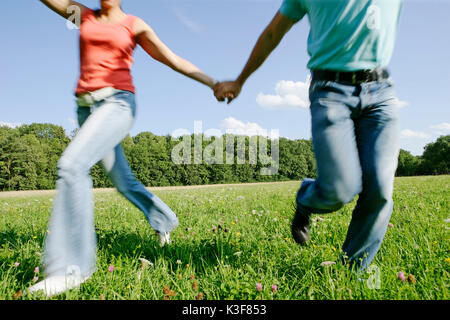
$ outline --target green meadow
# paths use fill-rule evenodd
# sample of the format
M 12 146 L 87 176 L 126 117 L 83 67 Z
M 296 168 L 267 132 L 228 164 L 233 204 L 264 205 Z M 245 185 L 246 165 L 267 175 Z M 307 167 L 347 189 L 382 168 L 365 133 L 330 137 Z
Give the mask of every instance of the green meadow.
M 338 258 L 356 200 L 333 214 L 313 216 L 311 241 L 305 247 L 295 244 L 290 233 L 294 199 L 300 182 L 213 186 L 202 188 L 164 188 L 152 190 L 177 213 L 181 224 L 172 234 L 172 245 L 161 247 L 154 232 L 146 221 L 144 215 L 115 191 L 95 192 L 95 220 L 98 245 L 97 258 L 97 273 L 79 288 L 57 296 L 51 299 L 100 300 L 134 299 L 157 300 L 233 299 L 238 300 L 378 299 L 423 299 L 427 300 L 448 299 L 450 260 L 449 244 L 450 214 L 450 176 L 399 178 L 395 179 L 394 210 L 385 239 L 369 273 L 358 277 L 344 265 L 332 263 Z M 41 262 L 42 246 L 53 201 L 53 195 L 19 194 L 12 193 L 0 198 L 0 300 L 44 299 L 43 295 L 32 297 L 22 293 L 31 285 L 44 277 Z M 399 272 L 405 273 L 405 282 L 398 278 Z

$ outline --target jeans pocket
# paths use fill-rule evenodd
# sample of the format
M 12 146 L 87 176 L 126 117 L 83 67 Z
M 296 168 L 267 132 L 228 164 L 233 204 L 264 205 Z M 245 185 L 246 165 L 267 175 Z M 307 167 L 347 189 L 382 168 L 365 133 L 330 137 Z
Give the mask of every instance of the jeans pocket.
M 80 128 L 89 116 L 90 116 L 91 112 L 90 107 L 83 107 L 77 106 L 76 109 L 78 124 Z
M 329 81 L 321 80 L 314 80 L 310 82 L 309 92 L 310 94 L 314 91 L 318 89 L 326 87 L 328 85 Z
M 135 96 L 132 92 L 126 91 L 118 91 L 118 92 L 114 94 L 111 98 L 107 99 L 112 102 L 120 104 L 121 107 L 125 108 L 129 108 L 132 114 L 133 118 L 135 117 L 136 113 L 136 107 Z
M 389 87 L 393 88 L 395 85 L 394 81 L 390 78 L 386 79 L 383 81 L 386 83 L 387 87 Z
M 310 83 L 309 92 L 309 99 L 311 102 L 314 101 L 315 94 L 321 90 L 321 89 L 325 88 L 329 85 L 329 81 L 319 80 L 314 80 Z

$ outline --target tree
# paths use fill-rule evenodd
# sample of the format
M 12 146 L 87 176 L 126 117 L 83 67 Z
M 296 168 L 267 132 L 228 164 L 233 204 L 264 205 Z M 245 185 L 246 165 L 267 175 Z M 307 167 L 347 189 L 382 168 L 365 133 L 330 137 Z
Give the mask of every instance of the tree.
M 33 124 L 20 126 L 18 129 L 20 136 L 31 135 L 35 137 L 38 141 L 42 151 L 45 155 L 46 161 L 41 165 L 38 177 L 37 186 L 38 189 L 51 189 L 55 188 L 55 184 L 57 177 L 57 163 L 63 152 L 71 140 L 66 136 L 65 130 L 60 126 L 46 123 L 42 124 L 34 123 Z
M 420 174 L 429 174 L 433 175 L 442 174 L 450 174 L 450 135 L 446 135 L 438 138 L 435 142 L 427 144 L 425 148 L 424 152 L 422 156 L 422 164 L 420 167 Z
M 418 172 L 420 163 L 421 163 L 419 158 L 414 156 L 408 151 L 401 149 L 399 154 L 398 161 L 398 165 L 396 173 L 396 176 L 412 176 L 417 174 Z
M 316 164 L 311 140 L 291 140 L 284 138 L 273 140 L 266 137 L 226 135 L 214 137 L 205 137 L 201 134 L 184 136 L 182 141 L 186 141 L 185 149 L 187 157 L 180 163 L 172 159 L 174 148 L 182 142 L 169 136 L 158 136 L 148 132 L 143 132 L 134 137 L 127 136 L 122 142 L 124 152 L 137 179 L 147 186 L 180 185 L 289 180 L 299 180 L 307 177 L 316 178 Z M 57 163 L 72 137 L 67 137 L 63 127 L 51 124 L 34 124 L 13 128 L 0 126 L 0 190 L 16 190 L 51 189 L 55 187 L 57 176 Z M 403 176 L 422 174 L 450 174 L 450 135 L 439 137 L 436 141 L 427 145 L 422 156 L 414 156 L 408 151 L 400 150 L 396 175 Z M 91 170 L 94 187 L 111 187 L 112 185 L 100 164 L 96 164 Z M 261 169 L 276 167 L 274 175 L 263 175 Z M 276 142 L 280 150 L 272 149 Z M 276 159 L 274 152 L 278 152 L 280 158 Z
M 12 165 L 13 163 L 13 150 L 14 152 L 13 142 L 18 136 L 18 130 L 4 126 L 0 127 L 0 190 L 12 190 L 11 180 L 13 177 Z
M 43 149 L 40 144 L 39 140 L 33 134 L 26 134 L 26 135 L 15 137 L 12 141 L 11 146 L 13 150 L 11 154 L 11 174 L 12 176 L 9 182 L 10 188 L 17 190 L 34 190 L 39 188 L 39 178 L 41 173 L 44 172 L 47 165 L 47 159 Z

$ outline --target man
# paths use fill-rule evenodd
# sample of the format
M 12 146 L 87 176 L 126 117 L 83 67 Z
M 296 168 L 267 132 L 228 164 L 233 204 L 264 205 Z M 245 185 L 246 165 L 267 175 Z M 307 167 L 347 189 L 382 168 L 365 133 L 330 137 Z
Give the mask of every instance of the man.
M 238 96 L 244 83 L 252 73 L 258 69 L 293 25 L 307 15 L 311 26 L 308 42 L 309 61 L 308 66 L 312 74 L 310 92 L 312 127 L 312 140 L 318 168 L 318 178 L 304 180 L 297 194 L 295 215 L 292 224 L 292 234 L 296 242 L 303 244 L 309 240 L 309 222 L 311 213 L 328 213 L 336 211 L 360 194 L 343 246 L 341 258 L 361 271 L 368 267 L 376 254 L 384 237 L 393 207 L 392 193 L 399 149 L 398 138 L 397 99 L 386 69 L 392 55 L 399 16 L 402 4 L 402 0 L 284 0 L 280 9 L 258 40 L 248 61 L 237 80 L 216 84 L 214 88 L 216 97 L 220 102 L 227 98 L 229 103 Z

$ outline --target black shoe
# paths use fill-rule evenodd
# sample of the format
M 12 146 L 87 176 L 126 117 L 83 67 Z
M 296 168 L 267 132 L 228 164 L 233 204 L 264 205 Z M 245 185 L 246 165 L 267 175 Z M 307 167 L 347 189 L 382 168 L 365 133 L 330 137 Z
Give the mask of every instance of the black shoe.
M 292 235 L 295 241 L 296 242 L 300 244 L 305 244 L 310 238 L 310 218 L 309 214 L 306 213 L 301 211 L 297 205 L 295 212 L 295 215 L 292 222 L 291 229 Z

